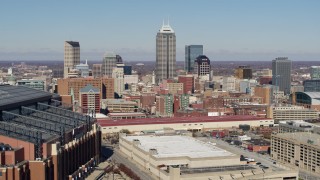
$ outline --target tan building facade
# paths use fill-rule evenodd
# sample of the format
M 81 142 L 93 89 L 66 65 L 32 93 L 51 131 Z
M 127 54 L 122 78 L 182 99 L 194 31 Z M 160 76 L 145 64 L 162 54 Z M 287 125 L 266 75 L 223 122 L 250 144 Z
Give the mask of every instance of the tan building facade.
M 68 76 L 69 70 L 74 68 L 76 64 L 77 65 L 80 64 L 80 46 L 79 42 L 69 41 L 65 41 L 64 44 L 64 78 L 67 78 Z
M 296 133 L 279 133 L 275 135 L 272 135 L 271 140 L 271 157 L 275 160 L 287 164 L 315 173 L 320 174 L 320 135 L 312 133 L 306 132 L 298 132 Z

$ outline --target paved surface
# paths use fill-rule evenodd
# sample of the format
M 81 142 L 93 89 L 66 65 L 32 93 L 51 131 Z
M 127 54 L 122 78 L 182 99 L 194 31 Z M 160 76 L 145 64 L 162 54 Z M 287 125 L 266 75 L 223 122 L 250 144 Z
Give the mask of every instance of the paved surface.
M 196 138 L 205 142 L 213 142 L 217 144 L 217 146 L 218 146 L 236 154 L 243 155 L 247 157 L 255 159 L 256 162 L 262 162 L 260 163 L 267 166 L 270 168 L 275 171 L 280 171 L 284 169 L 293 169 L 285 166 L 281 164 L 273 164 L 274 160 L 271 159 L 269 155 L 262 155 L 257 153 L 242 149 L 240 147 L 233 145 L 231 145 L 226 142 L 219 139 L 215 139 L 206 137 L 198 137 L 200 138 Z M 308 172 L 303 170 L 299 170 L 299 177 L 305 180 L 320 180 L 320 174 L 319 176 L 311 174 Z
M 134 172 L 137 173 L 135 174 L 141 178 L 141 180 L 150 180 L 154 179 L 151 175 L 144 171 L 140 169 L 138 165 L 134 163 L 130 160 L 129 160 L 120 154 L 121 153 L 116 151 L 118 150 L 115 150 L 114 153 L 111 158 L 113 158 L 111 159 L 117 163 L 121 163 L 125 165 L 129 168 Z

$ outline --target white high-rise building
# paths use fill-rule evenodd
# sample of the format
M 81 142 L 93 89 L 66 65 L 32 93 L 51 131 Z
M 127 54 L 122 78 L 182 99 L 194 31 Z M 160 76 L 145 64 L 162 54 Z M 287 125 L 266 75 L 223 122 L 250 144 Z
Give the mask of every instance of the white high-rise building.
M 67 78 L 68 76 L 69 71 L 74 68 L 75 68 L 76 65 L 80 64 L 80 46 L 79 42 L 69 41 L 65 41 L 64 44 L 64 78 Z
M 168 22 L 168 24 L 167 25 L 163 24 L 156 37 L 156 83 L 160 82 L 164 79 L 169 79 L 174 78 L 176 69 L 176 38 L 175 33 L 171 27 Z
M 117 65 L 117 55 L 113 53 L 105 53 L 102 64 L 102 69 L 101 67 L 102 72 L 102 76 L 106 76 L 111 77 L 113 72 L 113 68 L 117 66 L 116 63 Z
M 123 94 L 124 90 L 124 71 L 123 67 L 114 67 L 112 71 L 112 78 L 114 78 L 114 90 L 120 97 Z

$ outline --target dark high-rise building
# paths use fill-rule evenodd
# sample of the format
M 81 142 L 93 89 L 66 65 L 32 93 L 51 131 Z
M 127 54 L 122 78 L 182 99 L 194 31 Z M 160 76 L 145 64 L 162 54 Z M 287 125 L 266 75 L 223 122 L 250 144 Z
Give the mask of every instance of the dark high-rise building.
M 124 65 L 126 66 L 123 66 L 124 71 L 124 75 L 132 75 L 132 66 Z
M 304 92 L 320 92 L 320 79 L 316 79 L 318 80 L 305 80 L 303 83 L 304 88 Z
M 200 55 L 203 55 L 203 45 L 186 45 L 185 48 L 185 71 L 188 72 L 193 72 L 194 70 L 194 62 L 196 58 Z
M 278 86 L 280 91 L 284 91 L 285 94 L 290 94 L 291 84 L 291 77 L 292 61 L 290 60 L 286 57 L 279 57 L 273 60 L 272 61 L 272 84 Z
M 238 66 L 240 67 L 236 68 L 235 72 L 235 76 L 240 79 L 252 79 L 252 68 L 249 67 L 251 66 Z
M 199 76 L 211 75 L 210 74 L 211 68 L 210 61 L 208 57 L 204 55 L 201 55 L 197 57 L 194 62 L 194 72 Z
M 176 72 L 176 38 L 175 33 L 169 24 L 165 25 L 163 23 L 163 25 L 157 34 L 156 39 L 156 83 L 158 83 L 165 79 L 171 79 L 175 76 Z

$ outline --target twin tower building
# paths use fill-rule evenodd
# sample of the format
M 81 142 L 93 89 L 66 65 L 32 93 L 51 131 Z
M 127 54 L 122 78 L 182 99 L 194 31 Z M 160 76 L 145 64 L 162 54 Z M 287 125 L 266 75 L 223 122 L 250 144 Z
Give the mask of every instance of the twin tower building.
M 163 79 L 173 79 L 176 75 L 176 37 L 174 31 L 169 24 L 164 24 L 164 22 L 156 37 L 156 83 L 160 83 Z M 203 45 L 192 45 L 186 46 L 185 53 L 185 72 L 194 72 L 201 76 L 204 73 L 210 72 L 210 60 L 205 56 L 198 56 L 203 54 Z M 65 41 L 64 46 L 64 78 L 68 77 L 69 70 L 73 68 L 80 63 L 80 46 L 79 42 L 69 41 Z

